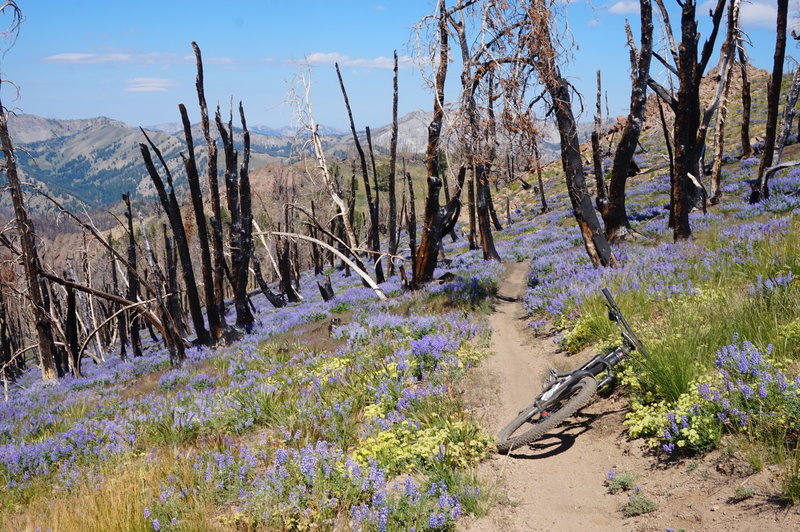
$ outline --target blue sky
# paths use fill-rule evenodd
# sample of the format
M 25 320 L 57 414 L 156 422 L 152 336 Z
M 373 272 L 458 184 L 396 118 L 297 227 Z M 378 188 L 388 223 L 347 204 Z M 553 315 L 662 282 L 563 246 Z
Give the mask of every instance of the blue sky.
M 391 121 L 391 56 L 395 48 L 401 57 L 400 113 L 431 108 L 431 96 L 414 62 L 411 46 L 412 27 L 433 9 L 433 0 L 302 0 L 231 0 L 225 3 L 202 0 L 71 0 L 18 0 L 25 17 L 17 42 L 2 58 L 2 75 L 19 86 L 20 96 L 15 102 L 7 85 L 3 90 L 3 103 L 22 112 L 54 118 L 85 118 L 104 115 L 137 126 L 179 121 L 177 103 L 185 103 L 194 121 L 199 117 L 194 90 L 194 63 L 190 41 L 196 40 L 204 53 L 207 97 L 211 106 L 219 101 L 226 110 L 231 97 L 244 102 L 249 123 L 277 127 L 292 123 L 292 108 L 284 103 L 293 77 L 304 70 L 303 62 L 311 63 L 314 112 L 317 122 L 345 130 L 347 121 L 332 62 L 340 62 L 358 126 L 381 126 Z M 625 114 L 629 95 L 628 51 L 625 47 L 624 22 L 628 17 L 637 33 L 638 1 L 621 0 L 602 3 L 573 2 L 569 7 L 569 28 L 577 44 L 571 64 L 563 69 L 586 98 L 587 114 L 593 112 L 595 70 L 601 68 L 612 114 Z M 756 67 L 771 68 L 774 39 L 775 0 L 755 0 L 743 4 L 743 24 L 754 45 L 748 50 Z M 799 56 L 797 46 L 791 41 L 787 53 Z M 800 0 L 790 0 L 791 10 L 797 13 Z M 457 98 L 453 84 L 448 98 Z M 674 8 L 675 0 L 666 0 Z

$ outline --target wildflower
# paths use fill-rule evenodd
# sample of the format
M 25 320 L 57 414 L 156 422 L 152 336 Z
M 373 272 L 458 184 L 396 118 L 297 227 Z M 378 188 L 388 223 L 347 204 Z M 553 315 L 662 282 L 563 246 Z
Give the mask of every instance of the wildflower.
M 698 386 L 698 392 L 701 394 L 702 398 L 708 400 L 711 396 L 711 389 L 709 384 L 707 383 L 703 383 Z

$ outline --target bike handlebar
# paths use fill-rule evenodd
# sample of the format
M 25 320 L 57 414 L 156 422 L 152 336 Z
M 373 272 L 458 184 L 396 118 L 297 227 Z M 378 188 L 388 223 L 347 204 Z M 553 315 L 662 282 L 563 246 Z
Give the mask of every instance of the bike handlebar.
M 641 342 L 628 323 L 615 301 L 609 289 L 607 288 L 602 288 L 602 293 L 607 301 L 607 305 L 609 309 L 609 317 L 616 323 L 619 328 L 624 340 L 633 348 L 642 353 L 645 357 L 649 357 L 649 355 Z

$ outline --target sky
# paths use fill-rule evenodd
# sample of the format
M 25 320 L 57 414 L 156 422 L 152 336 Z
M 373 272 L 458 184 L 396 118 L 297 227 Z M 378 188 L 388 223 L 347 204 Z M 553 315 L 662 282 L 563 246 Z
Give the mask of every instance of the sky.
M 2 88 L 2 104 L 19 112 L 61 119 L 106 116 L 138 127 L 179 121 L 178 104 L 185 103 L 193 121 L 200 120 L 194 85 L 195 68 L 191 42 L 196 41 L 203 52 L 207 101 L 210 106 L 218 103 L 227 111 L 231 98 L 244 104 L 249 123 L 279 128 L 296 122 L 288 94 L 298 74 L 310 73 L 313 110 L 316 122 L 345 131 L 348 123 L 333 64 L 339 61 L 358 127 L 378 127 L 391 122 L 393 50 L 400 56 L 399 114 L 418 109 L 431 110 L 432 97 L 415 59 L 413 26 L 434 10 L 434 0 L 229 0 L 225 2 L 201 0 L 17 0 L 25 18 L 15 44 L 3 54 L 0 66 L 3 80 L 11 80 L 19 89 L 18 97 L 7 83 Z M 626 113 L 629 99 L 629 62 L 624 29 L 625 20 L 629 18 L 638 39 L 638 1 L 622 0 L 588 3 L 581 0 L 568 4 L 568 30 L 575 42 L 571 62 L 562 69 L 586 100 L 585 120 L 593 113 L 596 71 L 600 67 L 612 116 Z M 743 3 L 741 20 L 752 44 L 747 50 L 753 63 L 762 68 L 771 68 L 775 37 L 776 0 L 753 0 Z M 456 75 L 452 73 L 447 99 L 457 98 Z M 800 56 L 796 42 L 789 40 L 787 55 Z M 789 0 L 791 13 L 800 12 L 800 0 Z M 697 13 L 705 20 L 708 6 L 703 3 Z M 665 0 L 674 10 L 676 0 Z M 675 11 L 672 23 L 680 19 Z

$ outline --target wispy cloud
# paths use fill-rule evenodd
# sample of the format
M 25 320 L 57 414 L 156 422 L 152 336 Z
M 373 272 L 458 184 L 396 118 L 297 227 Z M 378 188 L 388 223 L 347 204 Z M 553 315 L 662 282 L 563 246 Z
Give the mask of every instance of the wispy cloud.
M 609 8 L 609 12 L 615 14 L 632 14 L 639 13 L 640 9 L 640 4 L 638 1 L 630 0 L 620 0 L 615 3 Z
M 193 56 L 164 52 L 139 53 L 133 52 L 91 53 L 68 52 L 53 55 L 42 58 L 45 62 L 61 64 L 76 64 L 80 65 L 97 64 L 139 64 L 168 66 L 188 63 L 193 60 Z
M 743 26 L 756 26 L 771 29 L 776 29 L 777 11 L 777 7 L 775 2 L 766 2 L 755 0 L 751 2 L 742 3 L 740 9 L 740 19 Z
M 600 19 L 597 17 L 593 18 L 587 22 L 587 26 L 592 27 L 596 27 L 600 25 L 601 23 Z
M 127 92 L 164 92 L 175 86 L 175 82 L 172 80 L 164 78 L 144 77 L 128 79 L 127 81 L 128 85 L 124 90 Z
M 352 58 L 346 55 L 336 52 L 328 53 L 317 52 L 307 55 L 305 61 L 310 65 L 330 65 L 338 62 L 341 66 L 369 68 L 388 69 L 393 69 L 393 58 L 381 56 L 373 58 Z M 413 66 L 413 59 L 408 56 L 398 56 L 398 64 L 399 68 L 407 68 Z
M 41 60 L 48 63 L 74 65 L 115 64 L 152 65 L 166 67 L 185 64 L 193 64 L 195 60 L 194 55 L 186 55 L 169 52 L 114 51 L 105 53 L 93 53 L 71 52 L 61 53 L 48 56 Z M 204 59 L 205 64 L 234 65 L 240 63 L 234 59 L 223 57 L 209 57 Z

